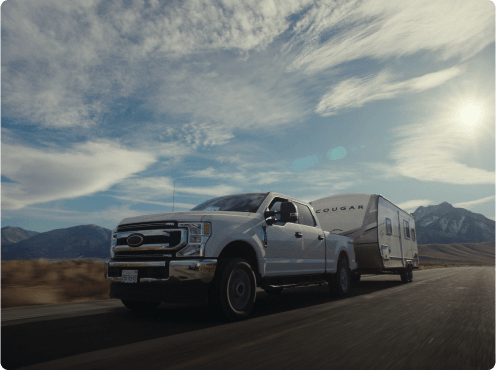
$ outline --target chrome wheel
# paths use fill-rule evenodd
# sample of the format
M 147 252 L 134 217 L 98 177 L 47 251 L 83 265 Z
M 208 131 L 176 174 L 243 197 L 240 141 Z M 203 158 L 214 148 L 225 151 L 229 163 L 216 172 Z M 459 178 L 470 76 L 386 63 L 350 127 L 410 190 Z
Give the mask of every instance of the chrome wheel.
M 347 291 L 349 283 L 349 279 L 348 274 L 345 267 L 343 266 L 340 271 L 340 280 L 341 288 L 343 291 Z
M 331 278 L 329 283 L 329 287 L 331 294 L 343 297 L 347 295 L 349 291 L 350 287 L 350 274 L 348 268 L 348 263 L 346 258 L 339 258 L 337 270 L 335 275 L 334 273 Z
M 224 260 L 220 279 L 213 287 L 218 293 L 220 307 L 229 320 L 240 320 L 246 318 L 251 312 L 254 305 L 256 294 L 256 277 L 249 263 L 245 259 L 239 258 Z
M 251 283 L 249 275 L 247 274 L 245 270 L 238 269 L 232 272 L 229 282 L 229 299 L 230 303 L 235 310 L 243 310 L 246 306 L 250 300 L 251 294 Z

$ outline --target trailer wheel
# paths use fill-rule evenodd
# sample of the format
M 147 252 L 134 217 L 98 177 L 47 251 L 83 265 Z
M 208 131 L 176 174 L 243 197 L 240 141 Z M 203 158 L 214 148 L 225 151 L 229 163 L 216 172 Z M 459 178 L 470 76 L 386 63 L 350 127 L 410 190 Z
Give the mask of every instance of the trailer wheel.
M 408 272 L 406 268 L 402 268 L 404 269 L 401 269 L 400 274 L 401 280 L 403 283 L 407 283 L 409 281 Z
M 280 294 L 283 290 L 283 288 L 281 287 L 266 287 L 268 288 L 264 288 L 264 290 L 267 294 L 274 295 Z
M 256 282 L 255 275 L 250 265 L 245 259 L 239 258 L 227 260 L 221 275 L 220 280 L 218 285 L 219 291 L 218 301 L 222 310 L 228 319 L 233 321 L 237 320 L 241 320 L 247 317 L 251 312 L 254 305 L 256 294 Z
M 149 302 L 141 301 L 125 300 L 121 300 L 125 307 L 135 312 L 141 312 L 139 313 L 151 311 L 160 305 L 161 302 Z
M 413 269 L 410 267 L 411 268 L 407 269 L 408 273 L 408 282 L 412 282 L 413 280 Z
M 336 274 L 334 274 L 329 282 L 329 288 L 332 295 L 340 296 L 344 296 L 348 294 L 350 286 L 350 276 L 347 259 L 344 258 L 339 259 Z

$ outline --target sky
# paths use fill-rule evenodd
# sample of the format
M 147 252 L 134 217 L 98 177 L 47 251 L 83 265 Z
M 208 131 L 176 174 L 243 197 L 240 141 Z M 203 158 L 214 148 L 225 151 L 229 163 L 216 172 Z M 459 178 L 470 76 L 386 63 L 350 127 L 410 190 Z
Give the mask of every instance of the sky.
M 1 226 L 15 226 L 39 232 L 85 224 L 113 229 L 124 217 L 187 210 L 210 198 L 236 193 L 274 191 L 307 201 L 342 193 L 379 193 L 408 211 L 446 202 L 495 220 L 495 4 L 485 0 L 245 1 L 70 0 L 8 0 L 1 5 L 1 121 Z

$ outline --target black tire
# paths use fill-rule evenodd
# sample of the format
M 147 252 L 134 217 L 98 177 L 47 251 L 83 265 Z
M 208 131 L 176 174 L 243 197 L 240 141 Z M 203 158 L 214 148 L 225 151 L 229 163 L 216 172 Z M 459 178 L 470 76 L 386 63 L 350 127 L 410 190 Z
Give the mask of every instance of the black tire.
M 240 258 L 237 258 L 226 261 L 222 272 L 219 281 L 216 285 L 218 288 L 218 298 L 214 297 L 214 302 L 218 299 L 218 304 L 228 319 L 233 321 L 245 319 L 251 312 L 253 308 L 256 296 L 256 280 L 255 275 L 250 265 L 245 259 Z M 212 295 L 215 295 L 215 286 Z
M 413 280 L 413 267 L 410 265 L 409 264 L 406 268 L 402 269 L 400 273 L 401 279 L 402 282 L 405 283 L 412 282 Z
M 349 291 L 350 287 L 350 275 L 348 266 L 348 262 L 346 258 L 339 259 L 336 274 L 334 274 L 329 282 L 329 286 L 330 292 L 333 295 L 342 297 L 347 295 Z
M 268 288 L 264 288 L 264 290 L 267 294 L 274 295 L 280 294 L 283 290 L 283 288 L 281 287 L 266 287 Z
M 361 275 L 359 274 L 354 274 L 350 276 L 350 281 L 351 283 L 355 283 L 355 284 L 359 282 L 361 278 Z
M 149 302 L 141 301 L 125 300 L 121 300 L 125 307 L 135 312 L 148 312 L 153 310 L 159 306 L 161 302 Z

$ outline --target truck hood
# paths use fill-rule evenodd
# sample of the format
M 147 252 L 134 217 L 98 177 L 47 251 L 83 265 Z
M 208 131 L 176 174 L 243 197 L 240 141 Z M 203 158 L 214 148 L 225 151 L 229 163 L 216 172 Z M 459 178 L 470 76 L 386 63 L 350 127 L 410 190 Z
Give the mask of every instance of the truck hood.
M 254 213 L 242 212 L 220 211 L 186 211 L 184 212 L 175 212 L 156 214 L 139 216 L 127 218 L 123 219 L 118 225 L 126 224 L 146 222 L 169 221 L 180 221 L 178 222 L 188 221 L 199 222 L 206 218 L 210 221 L 214 221 L 216 217 L 224 218 L 224 216 L 244 217 L 248 217 Z

